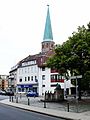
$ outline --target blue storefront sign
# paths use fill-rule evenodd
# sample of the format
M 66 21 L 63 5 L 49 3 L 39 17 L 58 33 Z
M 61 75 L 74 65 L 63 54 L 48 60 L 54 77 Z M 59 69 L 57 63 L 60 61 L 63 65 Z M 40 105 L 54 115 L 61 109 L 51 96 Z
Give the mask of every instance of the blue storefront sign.
M 23 84 L 25 85 L 20 84 L 22 85 L 17 85 L 18 88 L 32 88 L 34 86 L 31 84 Z

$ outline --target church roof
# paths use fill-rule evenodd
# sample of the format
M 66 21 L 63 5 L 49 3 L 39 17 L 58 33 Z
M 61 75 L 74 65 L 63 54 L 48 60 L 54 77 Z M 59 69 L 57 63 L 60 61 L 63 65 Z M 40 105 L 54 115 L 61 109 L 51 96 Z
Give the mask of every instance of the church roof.
M 52 29 L 51 24 L 50 15 L 49 8 L 49 4 L 48 7 L 46 20 L 44 33 L 43 42 L 46 41 L 52 41 L 53 39 Z

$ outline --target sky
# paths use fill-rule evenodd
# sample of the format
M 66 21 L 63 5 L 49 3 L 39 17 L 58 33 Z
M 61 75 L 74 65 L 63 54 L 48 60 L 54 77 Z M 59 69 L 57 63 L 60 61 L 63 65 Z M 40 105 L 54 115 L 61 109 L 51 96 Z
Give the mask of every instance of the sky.
M 53 41 L 57 44 L 61 44 L 67 40 L 72 34 L 75 31 L 77 31 L 78 26 L 82 26 L 83 25 L 87 26 L 90 20 L 90 0 L 0 0 L 0 74 L 7 75 L 8 75 L 11 68 L 12 67 L 18 63 L 21 60 L 29 55 L 31 55 L 39 53 L 41 50 L 41 42 L 43 41 L 43 37 L 45 25 L 47 10 L 47 4 L 51 5 L 50 6 L 49 8 L 53 35 Z

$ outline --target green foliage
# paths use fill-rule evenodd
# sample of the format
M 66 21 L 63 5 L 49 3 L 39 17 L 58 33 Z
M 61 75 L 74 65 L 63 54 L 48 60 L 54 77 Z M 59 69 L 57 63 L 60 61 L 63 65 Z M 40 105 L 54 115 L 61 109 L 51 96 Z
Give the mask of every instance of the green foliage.
M 83 77 L 82 82 L 81 80 L 81 85 L 82 89 L 90 89 L 90 22 L 87 26 L 87 28 L 85 28 L 84 24 L 82 27 L 78 27 L 78 31 L 77 32 L 73 32 L 71 37 L 67 38 L 69 39 L 61 45 L 57 45 L 55 48 L 55 53 L 47 62 L 47 66 L 58 70 L 61 75 L 63 75 L 67 77 L 68 75 L 68 71 L 70 71 L 71 75 L 82 75 Z

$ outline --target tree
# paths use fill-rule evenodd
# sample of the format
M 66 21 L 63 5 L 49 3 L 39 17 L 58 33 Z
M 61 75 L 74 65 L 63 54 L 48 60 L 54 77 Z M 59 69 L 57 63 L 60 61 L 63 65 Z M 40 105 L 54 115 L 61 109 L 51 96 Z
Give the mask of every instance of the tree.
M 71 75 L 81 75 L 83 76 L 82 80 L 78 80 L 79 92 L 79 99 L 81 99 L 81 93 L 80 91 L 84 89 L 84 90 L 86 89 L 90 89 L 90 23 L 89 23 L 86 29 L 84 25 L 81 27 L 79 26 L 77 30 L 78 30 L 77 32 L 73 32 L 71 37 L 67 38 L 69 39 L 61 45 L 57 45 L 55 48 L 55 53 L 52 57 L 48 59 L 47 64 L 47 66 L 58 70 L 60 74 L 64 75 L 64 76 L 68 77 L 68 70 L 70 71 Z

